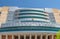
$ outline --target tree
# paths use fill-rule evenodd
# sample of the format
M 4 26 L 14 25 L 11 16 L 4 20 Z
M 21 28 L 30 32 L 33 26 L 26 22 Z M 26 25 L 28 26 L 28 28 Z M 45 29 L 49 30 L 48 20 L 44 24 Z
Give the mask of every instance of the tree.
M 56 35 L 56 39 L 60 39 L 60 31 L 58 31 Z

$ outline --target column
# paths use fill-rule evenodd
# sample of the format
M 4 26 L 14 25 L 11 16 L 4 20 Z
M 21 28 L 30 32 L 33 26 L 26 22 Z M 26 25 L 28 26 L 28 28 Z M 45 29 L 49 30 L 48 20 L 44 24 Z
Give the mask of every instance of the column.
M 54 35 L 52 35 L 52 39 L 54 39 Z
M 48 33 L 46 36 L 46 39 L 48 39 Z
M 12 35 L 12 39 L 14 39 L 14 35 Z
M 2 35 L 0 35 L 0 39 L 2 39 Z
M 24 39 L 26 39 L 26 35 L 24 33 Z
M 42 35 L 43 36 L 41 33 L 41 38 L 39 39 L 42 39 Z
M 31 33 L 30 35 L 30 39 L 31 39 Z
M 8 39 L 8 35 L 6 33 L 6 39 Z
M 18 35 L 18 39 L 20 39 L 20 35 Z
M 35 34 L 35 39 L 37 39 L 37 34 Z

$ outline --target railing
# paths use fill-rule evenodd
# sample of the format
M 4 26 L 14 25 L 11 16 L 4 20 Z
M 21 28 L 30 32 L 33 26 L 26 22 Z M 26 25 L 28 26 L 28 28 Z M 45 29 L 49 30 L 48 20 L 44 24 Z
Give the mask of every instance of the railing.
M 52 23 L 47 23 L 35 22 L 9 22 L 11 23 L 7 23 L 0 25 L 3 27 L 7 27 L 18 26 L 43 26 L 54 27 L 60 27 L 60 24 Z

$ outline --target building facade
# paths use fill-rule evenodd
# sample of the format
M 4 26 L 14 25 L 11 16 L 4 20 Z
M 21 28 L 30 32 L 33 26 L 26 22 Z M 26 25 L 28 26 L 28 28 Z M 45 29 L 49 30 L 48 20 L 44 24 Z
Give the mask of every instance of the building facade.
M 14 7 L 10 7 L 4 6 L 6 7 L 0 7 L 0 39 L 56 39 L 56 34 L 60 29 L 60 10 L 56 9 L 48 8 L 24 8 Z

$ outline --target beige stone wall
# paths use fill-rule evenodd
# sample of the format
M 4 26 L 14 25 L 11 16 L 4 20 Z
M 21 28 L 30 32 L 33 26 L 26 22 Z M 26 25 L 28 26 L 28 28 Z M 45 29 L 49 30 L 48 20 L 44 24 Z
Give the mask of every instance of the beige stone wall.
M 5 23 L 7 18 L 8 11 L 8 7 L 1 7 L 0 10 L 1 13 L 0 18 L 0 24 L 3 23 Z
M 53 13 L 56 21 L 58 23 L 60 23 L 60 10 L 56 9 L 53 9 Z

